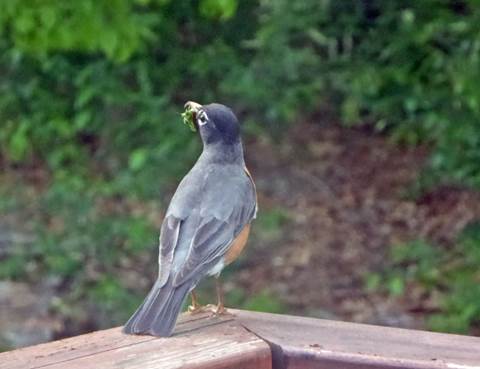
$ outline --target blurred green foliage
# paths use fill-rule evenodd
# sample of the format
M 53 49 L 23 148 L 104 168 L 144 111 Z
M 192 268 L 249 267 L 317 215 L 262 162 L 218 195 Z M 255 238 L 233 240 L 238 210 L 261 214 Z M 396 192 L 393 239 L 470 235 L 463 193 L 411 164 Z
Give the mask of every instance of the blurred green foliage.
M 453 247 L 447 248 L 436 245 L 420 240 L 394 246 L 391 250 L 390 260 L 391 264 L 383 274 L 370 274 L 367 278 L 367 289 L 383 289 L 393 296 L 398 297 L 408 294 L 415 288 L 416 294 L 422 296 L 426 300 L 427 310 L 433 311 L 427 314 L 427 324 L 432 330 L 463 333 L 469 333 L 471 328 L 480 326 L 480 223 L 473 223 L 466 227 Z
M 371 18 L 352 16 L 351 25 L 353 30 L 344 45 L 350 56 L 340 63 L 343 77 L 338 79 L 343 93 L 341 107 L 345 121 L 355 123 L 359 121 L 373 122 L 377 128 L 389 130 L 395 139 L 411 144 L 430 142 L 434 148 L 430 164 L 435 176 L 479 187 L 480 183 L 480 95 L 476 86 L 480 80 L 480 10 L 475 1 L 417 1 L 357 2 L 360 13 L 371 13 Z
M 253 237 L 258 240 L 259 243 L 265 244 L 269 244 L 273 242 L 278 241 L 283 235 L 283 227 L 287 224 L 291 217 L 287 210 L 283 208 L 279 207 L 275 207 L 270 209 L 263 209 L 260 217 L 255 221 L 255 227 L 262 231 L 252 233 Z
M 240 6 L 236 0 L 204 0 L 197 2 L 175 2 L 167 0 L 131 0 L 101 1 L 85 0 L 63 4 L 52 1 L 29 2 L 15 0 L 8 3 L 0 16 L 0 64 L 2 68 L 0 104 L 0 142 L 3 153 L 12 163 L 24 163 L 35 158 L 45 161 L 55 170 L 78 166 L 101 165 L 102 173 L 116 177 L 123 171 L 144 173 L 160 165 L 169 173 L 172 166 L 165 162 L 174 155 L 177 163 L 192 156 L 194 145 L 177 121 L 180 104 L 192 97 L 200 101 L 221 100 L 233 105 L 240 114 L 248 109 L 250 119 L 276 125 L 303 116 L 319 106 L 321 99 L 338 110 L 347 124 L 372 124 L 379 129 L 389 130 L 394 138 L 412 144 L 427 140 L 435 147 L 431 165 L 448 178 L 479 186 L 480 140 L 479 136 L 480 96 L 476 87 L 480 78 L 480 10 L 473 1 L 336 1 L 243 1 Z
M 189 99 L 205 102 L 215 100 L 227 103 L 249 121 L 270 129 L 299 119 L 327 104 L 338 112 L 346 124 L 368 124 L 390 133 L 394 139 L 411 144 L 427 141 L 433 148 L 431 162 L 432 176 L 480 187 L 480 57 L 480 9 L 474 0 L 438 1 L 323 0 L 275 1 L 202 0 L 189 2 L 165 0 L 85 0 L 69 2 L 12 0 L 4 3 L 0 16 L 0 157 L 4 168 L 44 168 L 49 176 L 33 202 L 38 238 L 33 247 L 19 246 L 0 262 L 0 276 L 11 278 L 28 278 L 32 280 L 51 275 L 61 277 L 63 289 L 71 292 L 67 306 L 82 307 L 88 300 L 110 313 L 131 309 L 125 305 L 128 283 L 114 278 L 119 269 L 132 269 L 124 260 L 138 260 L 154 253 L 157 224 L 147 212 L 152 199 L 169 200 L 162 195 L 189 167 L 199 150 L 199 141 L 179 122 L 183 103 Z M 265 218 L 265 230 L 278 228 L 285 216 L 279 213 Z M 401 294 L 401 282 L 395 281 L 391 288 Z M 10 194 L 4 194 L 0 203 L 9 203 Z M 112 316 L 116 324 L 124 317 Z

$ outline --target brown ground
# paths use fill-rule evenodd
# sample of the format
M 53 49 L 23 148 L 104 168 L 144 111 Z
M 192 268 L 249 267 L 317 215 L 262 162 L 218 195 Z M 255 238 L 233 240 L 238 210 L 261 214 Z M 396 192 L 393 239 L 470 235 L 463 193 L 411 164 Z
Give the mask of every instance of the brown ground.
M 408 296 L 402 301 L 377 293 L 367 293 L 364 284 L 365 275 L 384 268 L 389 245 L 404 241 L 422 238 L 441 244 L 449 244 L 466 224 L 480 216 L 480 194 L 465 189 L 441 188 L 416 199 L 409 199 L 408 192 L 424 165 L 428 153 L 425 148 L 403 148 L 388 141 L 385 137 L 362 130 L 348 129 L 333 125 L 297 124 L 289 133 L 287 141 L 276 146 L 267 141 L 247 142 L 247 162 L 256 180 L 261 211 L 279 207 L 286 208 L 290 219 L 275 239 L 266 240 L 259 235 L 253 237 L 242 266 L 235 274 L 235 282 L 252 293 L 268 289 L 278 296 L 296 313 L 322 317 L 337 317 L 341 319 L 407 327 L 422 327 L 422 309 L 418 307 L 418 296 Z

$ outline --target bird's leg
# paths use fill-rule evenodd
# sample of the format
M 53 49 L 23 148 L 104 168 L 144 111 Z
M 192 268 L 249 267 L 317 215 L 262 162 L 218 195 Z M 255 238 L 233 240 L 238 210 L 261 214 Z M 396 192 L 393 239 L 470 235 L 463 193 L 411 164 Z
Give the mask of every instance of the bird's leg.
M 214 307 L 213 311 L 214 315 L 221 315 L 227 313 L 227 311 L 224 305 L 224 299 L 223 286 L 218 276 L 216 279 L 217 305 L 217 306 Z
M 203 311 L 204 311 L 204 306 L 203 306 L 199 303 L 195 292 L 192 289 L 191 294 L 191 304 L 188 308 L 188 312 L 192 314 L 199 313 Z

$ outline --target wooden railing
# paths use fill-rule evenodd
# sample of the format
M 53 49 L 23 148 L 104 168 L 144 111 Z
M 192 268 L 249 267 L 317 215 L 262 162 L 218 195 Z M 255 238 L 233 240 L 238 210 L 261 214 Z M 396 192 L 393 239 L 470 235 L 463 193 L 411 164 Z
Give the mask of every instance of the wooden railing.
M 109 329 L 62 340 L 7 352 L 0 354 L 0 368 L 64 368 L 68 369 L 111 368 L 138 369 L 171 368 L 298 369 L 302 368 L 341 369 L 391 368 L 400 369 L 419 368 L 480 369 L 480 338 L 350 323 L 235 310 L 230 310 L 231 314 L 215 318 L 206 313 L 195 315 L 186 314 L 181 317 L 174 335 L 169 338 L 156 338 L 148 336 L 131 336 L 122 334 L 120 328 Z

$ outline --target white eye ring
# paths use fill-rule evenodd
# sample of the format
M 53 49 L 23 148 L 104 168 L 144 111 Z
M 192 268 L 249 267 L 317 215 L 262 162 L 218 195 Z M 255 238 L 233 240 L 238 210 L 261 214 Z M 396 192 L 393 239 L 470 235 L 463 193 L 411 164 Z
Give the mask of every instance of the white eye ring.
M 197 122 L 199 126 L 203 126 L 203 125 L 207 124 L 208 120 L 208 118 L 207 114 L 203 111 L 202 110 L 198 116 L 197 121 Z

